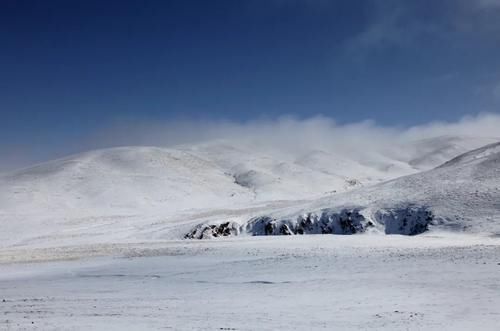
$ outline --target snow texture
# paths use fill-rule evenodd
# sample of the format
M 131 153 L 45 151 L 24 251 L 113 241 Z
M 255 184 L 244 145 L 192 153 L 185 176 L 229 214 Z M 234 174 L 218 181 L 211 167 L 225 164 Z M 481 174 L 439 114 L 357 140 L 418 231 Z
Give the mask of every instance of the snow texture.
M 17 252 L 17 257 L 35 263 L 0 265 L 0 330 L 11 330 L 290 330 L 473 330 L 496 331 L 500 322 L 499 272 L 500 268 L 500 244 L 498 238 L 462 236 L 388 236 L 383 240 L 378 236 L 342 236 L 319 235 L 311 236 L 243 237 L 232 240 L 178 241 L 144 245 L 125 245 L 108 251 L 113 257 L 74 260 L 87 252 L 69 246 L 59 251 L 67 261 L 41 262 L 44 256 Z M 104 247 L 88 246 L 87 250 L 105 251 Z
M 500 144 L 476 138 L 447 136 L 411 142 L 407 153 L 362 151 L 355 157 L 317 149 L 298 155 L 268 154 L 241 144 L 219 141 L 175 148 L 125 147 L 90 152 L 0 175 L 0 330 L 10 330 L 422 330 L 497 330 L 500 323 L 500 238 Z

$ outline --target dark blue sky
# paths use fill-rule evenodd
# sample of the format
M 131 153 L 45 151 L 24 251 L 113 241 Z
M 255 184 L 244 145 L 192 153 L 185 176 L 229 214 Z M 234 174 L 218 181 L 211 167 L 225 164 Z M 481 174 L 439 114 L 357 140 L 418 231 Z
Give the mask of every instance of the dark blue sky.
M 342 123 L 371 119 L 384 125 L 410 125 L 436 120 L 454 120 L 464 115 L 483 111 L 496 112 L 500 103 L 500 1 L 494 0 L 335 1 L 319 0 L 174 1 L 17 0 L 0 2 L 0 139 L 19 144 L 55 144 L 78 139 L 117 120 L 167 120 L 198 118 L 244 121 L 262 117 L 275 118 L 288 113 L 302 118 L 321 113 Z

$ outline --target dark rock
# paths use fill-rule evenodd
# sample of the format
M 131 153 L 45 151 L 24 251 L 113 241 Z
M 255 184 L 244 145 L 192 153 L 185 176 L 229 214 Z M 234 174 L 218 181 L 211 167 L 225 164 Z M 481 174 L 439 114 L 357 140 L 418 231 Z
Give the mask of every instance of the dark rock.
M 425 207 L 413 206 L 379 210 L 374 216 L 374 222 L 361 214 L 361 208 L 346 208 L 339 210 L 325 209 L 318 212 L 303 214 L 294 219 L 276 219 L 269 216 L 264 216 L 253 218 L 241 226 L 233 222 L 226 222 L 219 224 L 199 224 L 184 237 L 190 239 L 204 239 L 218 237 L 234 236 L 244 232 L 255 236 L 284 235 L 329 234 L 337 234 L 348 235 L 362 233 L 379 223 L 385 226 L 385 234 L 417 235 L 428 230 L 428 226 L 434 222 L 434 217 L 431 211 Z
M 428 230 L 428 226 L 433 222 L 434 218 L 433 214 L 428 208 L 419 206 L 406 206 L 408 207 L 386 209 L 378 211 L 375 215 L 376 220 L 385 226 L 385 233 L 388 234 L 417 235 L 422 233 Z
M 207 225 L 209 224 L 202 224 L 198 225 L 183 237 L 186 239 L 205 239 L 217 237 L 224 237 L 237 235 L 239 230 L 237 224 L 232 222 L 227 222 L 216 225 L 216 224 Z

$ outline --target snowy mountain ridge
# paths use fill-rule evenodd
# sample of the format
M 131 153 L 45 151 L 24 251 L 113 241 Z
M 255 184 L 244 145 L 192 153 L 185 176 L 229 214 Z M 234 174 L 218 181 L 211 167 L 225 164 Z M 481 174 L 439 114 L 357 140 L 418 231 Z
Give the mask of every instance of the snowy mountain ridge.
M 409 201 L 418 208 L 425 207 L 422 218 L 431 211 L 434 225 L 445 214 L 460 212 L 456 221 L 446 217 L 443 224 L 470 227 L 475 231 L 496 231 L 498 208 L 494 203 L 498 187 L 498 164 L 494 161 L 497 154 L 495 145 L 463 155 L 436 169 L 428 170 L 455 156 L 498 140 L 491 138 L 457 137 L 438 137 L 409 143 L 393 150 L 353 152 L 343 154 L 326 150 L 312 150 L 296 155 L 276 152 L 237 142 L 217 141 L 174 148 L 144 147 L 121 147 L 87 152 L 0 175 L 0 223 L 3 229 L 0 235 L 3 246 L 20 245 L 55 245 L 72 242 L 130 241 L 182 238 L 199 224 L 212 225 L 230 222 L 232 228 L 219 231 L 261 234 L 247 222 L 261 216 L 292 221 L 288 226 L 290 233 L 359 232 L 368 226 L 386 233 L 376 211 L 401 205 L 406 212 L 413 213 Z M 483 221 L 489 212 L 492 226 L 475 226 L 469 219 L 478 214 Z M 345 213 L 359 214 L 365 218 L 357 224 L 346 224 Z M 313 231 L 296 225 L 300 215 L 306 222 L 316 221 Z M 470 204 L 474 213 L 462 210 L 464 204 Z M 404 234 L 414 234 L 415 228 L 405 227 Z M 472 198 L 466 201 L 456 196 L 471 194 Z M 425 223 L 424 230 L 433 225 Z

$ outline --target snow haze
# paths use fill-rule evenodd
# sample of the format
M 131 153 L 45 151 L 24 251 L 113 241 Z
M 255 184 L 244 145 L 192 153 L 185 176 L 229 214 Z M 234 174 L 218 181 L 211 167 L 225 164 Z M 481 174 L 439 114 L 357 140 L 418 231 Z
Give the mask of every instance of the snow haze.
M 60 141 L 56 144 L 47 144 L 40 148 L 35 149 L 30 145 L 19 145 L 12 141 L 0 143 L 0 151 L 4 156 L 0 162 L 0 170 L 7 171 L 75 153 L 96 149 L 121 146 L 146 146 L 169 147 L 185 144 L 194 144 L 216 140 L 222 140 L 249 144 L 258 151 L 275 153 L 295 157 L 311 151 L 320 150 L 352 156 L 368 151 L 376 153 L 390 151 L 396 157 L 406 158 L 415 156 L 414 151 L 407 144 L 422 139 L 444 136 L 466 136 L 482 138 L 499 138 L 500 116 L 491 112 L 478 115 L 465 117 L 455 122 L 434 122 L 406 127 L 382 126 L 371 120 L 354 123 L 339 123 L 333 118 L 321 115 L 303 119 L 292 116 L 285 116 L 275 119 L 261 119 L 250 121 L 237 122 L 226 120 L 196 120 L 148 121 L 140 119 L 132 120 L 118 120 L 77 140 Z

